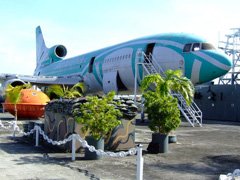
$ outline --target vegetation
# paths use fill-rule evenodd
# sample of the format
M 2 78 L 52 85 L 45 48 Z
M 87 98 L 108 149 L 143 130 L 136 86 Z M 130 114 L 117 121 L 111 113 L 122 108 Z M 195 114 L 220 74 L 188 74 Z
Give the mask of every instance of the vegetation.
M 87 97 L 87 102 L 80 106 L 81 117 L 75 117 L 74 119 L 78 124 L 82 124 L 83 125 L 82 129 L 81 129 L 83 133 L 89 132 L 90 135 L 96 140 L 97 140 L 102 137 L 106 137 L 104 136 L 111 131 L 114 127 L 116 127 L 121 124 L 121 121 L 117 118 L 122 116 L 122 113 L 117 109 L 115 109 L 115 106 L 113 100 L 114 95 L 115 97 L 115 92 L 113 91 L 109 93 L 108 92 L 107 96 L 103 96 L 100 100 L 97 96 Z
M 170 70 L 165 72 L 165 76 L 162 77 L 158 74 L 148 75 L 142 80 L 141 87 L 142 90 L 146 90 L 150 84 L 156 84 L 155 92 L 149 90 L 142 95 L 145 99 L 144 104 L 146 108 L 146 112 L 148 113 L 148 117 L 151 122 L 149 127 L 152 131 L 156 133 L 167 134 L 178 127 L 181 121 L 180 117 L 180 111 L 178 107 L 177 99 L 173 98 L 171 95 L 171 91 L 174 90 L 174 91 L 182 94 L 186 101 L 188 105 L 192 102 L 194 91 L 194 87 L 190 80 L 182 76 L 182 72 L 179 70 L 174 71 Z
M 149 128 L 155 133 L 167 134 L 178 127 L 181 121 L 182 120 L 178 117 L 180 116 L 180 112 L 178 108 L 177 100 L 173 98 L 170 96 L 166 96 L 159 98 L 156 92 L 149 91 L 145 93 L 144 92 L 143 96 L 145 100 L 146 113 L 148 113 L 148 118 L 150 121 Z
M 18 104 L 21 98 L 21 90 L 28 87 L 29 88 L 33 86 L 30 84 L 26 84 L 13 87 L 11 84 L 8 84 L 7 88 L 5 90 L 7 102 L 8 100 L 9 102 L 14 104 L 15 118 L 16 121 L 17 119 L 17 102 Z
M 83 95 L 79 92 L 84 92 L 85 88 L 85 87 L 84 83 L 79 83 L 73 86 L 73 87 L 69 89 L 69 87 L 65 87 L 63 84 L 63 86 L 59 85 L 51 85 L 48 89 L 46 93 L 50 98 L 50 100 L 52 96 L 56 97 L 57 98 L 68 98 L 79 97 Z
M 181 76 L 183 75 L 181 70 L 174 70 L 176 71 L 171 70 L 167 70 L 162 78 L 157 72 L 156 74 L 148 75 L 142 80 L 141 85 L 141 89 L 143 90 L 147 89 L 148 86 L 152 84 L 156 84 L 156 87 L 155 92 L 159 95 L 157 96 L 162 97 L 169 96 L 172 90 L 176 92 L 177 93 L 181 93 L 186 101 L 188 105 L 191 104 L 194 94 L 194 87 L 190 80 L 187 78 Z

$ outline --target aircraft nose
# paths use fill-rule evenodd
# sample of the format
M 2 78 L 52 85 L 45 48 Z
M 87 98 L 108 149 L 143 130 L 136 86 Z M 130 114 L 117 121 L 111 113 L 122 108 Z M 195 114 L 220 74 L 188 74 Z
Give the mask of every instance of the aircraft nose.
M 202 63 L 201 65 L 201 69 L 199 78 L 199 82 L 203 83 L 206 82 L 212 81 L 212 80 L 222 76 L 226 74 L 231 68 L 232 67 L 232 63 L 230 59 L 226 54 L 216 51 L 209 51 L 198 55 L 205 59 L 207 63 Z M 191 80 L 196 81 L 193 76 L 192 76 Z M 195 68 L 197 69 L 196 66 Z
M 225 54 L 219 54 L 219 60 L 222 64 L 226 65 L 225 71 L 226 69 L 227 73 L 231 68 L 232 66 L 232 62 L 230 58 L 228 58 L 230 57 Z
M 216 62 L 212 61 L 215 66 L 215 67 L 212 68 L 212 75 L 215 79 L 216 78 L 220 77 L 224 75 L 230 70 L 232 66 L 232 62 L 231 60 L 226 54 L 218 52 L 216 52 L 211 56 L 216 60 L 217 60 Z

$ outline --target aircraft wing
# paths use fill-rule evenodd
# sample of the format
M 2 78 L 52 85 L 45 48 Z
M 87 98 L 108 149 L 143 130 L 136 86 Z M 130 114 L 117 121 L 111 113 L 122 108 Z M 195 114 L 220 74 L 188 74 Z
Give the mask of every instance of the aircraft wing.
M 19 84 L 27 83 L 29 82 L 34 85 L 42 86 L 46 86 L 54 84 L 67 85 L 74 85 L 78 83 L 83 81 L 83 78 L 79 75 L 58 76 L 41 76 L 27 75 L 9 74 L 0 74 L 0 79 L 3 84 L 3 86 L 8 84 L 12 84 L 16 82 L 19 82 Z

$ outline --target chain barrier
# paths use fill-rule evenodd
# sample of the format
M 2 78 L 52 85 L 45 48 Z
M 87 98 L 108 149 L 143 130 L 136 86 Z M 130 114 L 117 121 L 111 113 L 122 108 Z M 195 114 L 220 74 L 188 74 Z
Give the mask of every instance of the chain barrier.
M 88 145 L 87 141 L 82 139 L 79 134 L 75 134 L 75 138 L 81 143 L 84 148 L 88 148 L 90 152 L 96 152 L 97 155 L 102 155 L 106 157 L 124 157 L 130 155 L 134 155 L 136 154 L 138 149 L 136 148 L 132 148 L 127 151 L 128 152 L 122 151 L 116 153 L 112 152 L 104 152 L 103 150 L 99 149 L 98 150 L 93 146 Z M 15 128 L 16 131 L 18 131 L 18 133 L 24 136 L 28 136 L 38 130 L 39 134 L 41 134 L 45 140 L 53 145 L 62 145 L 67 143 L 68 142 L 72 141 L 73 137 L 74 139 L 73 135 L 71 135 L 67 138 L 63 140 L 59 141 L 55 141 L 49 138 L 39 126 L 35 125 L 33 129 L 32 129 L 28 132 L 27 133 L 22 131 L 19 127 L 19 126 L 16 125 Z M 1 119 L 0 121 L 0 125 L 3 129 L 8 130 L 15 125 L 13 124 L 17 122 L 16 121 L 8 122 L 6 122 L 10 124 L 8 125 L 10 126 L 6 127 L 3 125 Z
M 235 180 L 240 179 L 240 169 L 236 169 L 236 171 L 235 169 L 233 173 L 229 173 L 226 175 L 221 175 L 219 176 L 219 180 Z
M 0 127 L 4 129 L 4 130 L 8 130 L 13 126 L 14 122 L 15 121 L 8 122 L 10 121 L 5 122 L 9 124 L 8 127 L 6 127 L 3 125 L 1 119 L 0 121 Z
M 97 155 L 103 155 L 105 157 L 124 157 L 130 155 L 134 155 L 136 154 L 138 149 L 136 148 L 132 148 L 130 149 L 126 152 L 122 151 L 117 153 L 111 152 L 104 152 L 104 151 L 100 149 L 96 150 L 94 146 L 89 146 L 86 140 L 84 140 L 79 136 L 81 135 L 76 134 L 76 136 L 77 140 L 81 143 L 84 148 L 88 148 L 90 152 L 96 152 Z
M 33 129 L 32 129 L 28 132 L 27 133 L 22 131 L 17 124 L 17 121 L 7 122 L 5 122 L 10 124 L 6 127 L 3 125 L 1 119 L 0 121 L 0 127 L 4 129 L 5 130 L 9 130 L 12 126 L 13 128 L 13 137 L 15 137 L 15 131 L 24 136 L 29 136 L 29 135 L 34 133 L 35 130 L 36 134 L 36 146 L 38 146 L 39 142 L 39 134 L 41 134 L 45 140 L 53 145 L 62 145 L 67 143 L 68 142 L 72 141 L 72 159 L 74 162 L 75 158 L 75 150 L 76 140 L 77 140 L 81 143 L 84 148 L 88 148 L 90 152 L 94 152 L 98 155 L 102 155 L 105 157 L 124 157 L 130 155 L 135 155 L 137 152 L 138 157 L 137 158 L 137 180 L 142 180 L 143 178 L 143 166 L 142 149 L 142 145 L 140 145 L 136 148 L 132 148 L 127 151 L 128 152 L 123 151 L 117 152 L 119 153 L 109 152 L 104 152 L 104 151 L 100 149 L 96 150 L 94 146 L 92 146 L 88 145 L 87 141 L 82 139 L 79 134 L 73 134 L 71 135 L 67 138 L 61 141 L 55 141 L 49 138 L 44 132 L 41 128 L 40 126 L 35 125 Z

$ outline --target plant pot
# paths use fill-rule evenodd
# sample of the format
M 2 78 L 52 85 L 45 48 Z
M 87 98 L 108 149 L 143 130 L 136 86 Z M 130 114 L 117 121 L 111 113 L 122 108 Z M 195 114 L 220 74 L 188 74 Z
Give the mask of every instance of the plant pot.
M 87 135 L 86 140 L 90 146 L 94 146 L 97 151 L 99 149 L 104 150 L 104 138 L 100 138 L 99 140 L 96 140 L 90 136 L 88 136 Z M 96 152 L 92 152 L 88 150 L 90 149 L 86 148 L 85 149 L 85 159 L 90 160 L 98 160 L 103 159 L 103 155 L 97 155 Z
M 170 135 L 169 138 L 169 143 L 176 143 L 177 141 L 177 136 L 175 135 Z
M 152 141 L 149 145 L 148 147 L 148 151 L 151 153 L 166 153 L 168 150 L 168 135 L 164 134 L 153 133 L 152 136 Z

